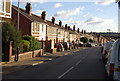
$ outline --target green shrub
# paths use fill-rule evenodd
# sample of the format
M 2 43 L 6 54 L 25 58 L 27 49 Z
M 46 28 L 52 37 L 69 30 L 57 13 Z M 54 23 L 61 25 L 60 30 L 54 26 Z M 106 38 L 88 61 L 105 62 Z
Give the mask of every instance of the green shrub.
M 88 42 L 88 38 L 87 37 L 84 37 L 80 38 L 80 41 L 84 43 L 87 43 Z
M 30 42 L 30 51 L 37 50 L 42 48 L 42 43 L 37 40 L 33 37 L 28 35 L 24 35 L 22 38 L 24 39 L 22 40 L 26 40 Z
M 42 42 L 40 42 L 36 40 L 35 43 L 35 50 L 38 50 L 42 48 Z
M 29 51 L 30 46 L 30 42 L 26 40 L 22 40 L 23 44 L 23 52 L 25 52 Z
M 89 39 L 89 42 L 93 43 L 93 40 L 91 39 Z
M 10 41 L 13 41 L 13 49 L 14 53 L 16 53 L 17 47 L 21 46 L 21 42 L 22 44 L 21 40 L 22 40 L 20 32 L 18 32 L 18 31 L 15 27 L 13 23 L 5 22 L 3 22 L 2 25 L 2 40 L 3 46 L 8 45 L 9 45 Z M 5 51 L 4 49 L 5 49 L 7 48 L 3 48 L 3 54 Z

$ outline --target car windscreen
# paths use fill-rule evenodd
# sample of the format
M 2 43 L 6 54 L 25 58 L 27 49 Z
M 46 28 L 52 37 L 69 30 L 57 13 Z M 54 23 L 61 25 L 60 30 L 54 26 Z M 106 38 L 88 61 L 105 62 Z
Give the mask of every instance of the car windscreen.
M 120 61 L 120 47 L 119 45 L 118 54 L 118 61 Z

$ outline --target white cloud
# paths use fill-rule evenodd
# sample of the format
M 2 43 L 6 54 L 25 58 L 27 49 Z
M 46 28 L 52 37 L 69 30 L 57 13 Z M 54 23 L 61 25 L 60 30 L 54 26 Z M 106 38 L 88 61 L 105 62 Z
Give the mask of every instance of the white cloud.
M 96 17 L 92 17 L 90 18 L 84 22 L 86 25 L 109 25 L 113 24 L 113 20 L 111 19 L 104 19 Z
M 83 15 L 83 17 L 86 17 L 91 16 L 89 11 L 87 14 Z
M 42 13 L 42 11 L 41 10 L 37 10 L 33 13 Z
M 64 6 L 60 3 L 58 3 L 53 6 L 55 8 L 61 7 Z
M 95 4 L 106 5 L 108 5 L 116 1 L 114 0 L 104 0 L 100 1 L 96 1 Z
M 76 15 L 80 13 L 80 11 L 81 11 L 85 8 L 83 7 L 79 8 L 77 8 L 73 10 L 69 10 L 65 11 L 66 10 L 59 11 L 55 14 L 53 15 L 56 17 L 63 17 L 61 18 L 68 17 L 74 15 Z
M 92 17 L 85 21 L 86 24 L 94 24 L 92 25 L 103 23 L 104 21 L 100 18 L 96 17 Z
M 32 2 L 44 3 L 48 1 L 46 0 L 20 0 L 21 3 Z

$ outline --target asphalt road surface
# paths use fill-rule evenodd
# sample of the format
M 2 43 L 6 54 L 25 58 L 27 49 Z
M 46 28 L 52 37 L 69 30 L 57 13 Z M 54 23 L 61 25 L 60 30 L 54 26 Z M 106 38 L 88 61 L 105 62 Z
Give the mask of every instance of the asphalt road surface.
M 100 52 L 100 47 L 91 47 L 93 48 L 88 48 L 80 51 L 78 52 L 74 52 L 73 54 L 64 56 L 48 62 L 41 64 L 35 65 L 37 66 L 32 66 L 22 70 L 15 72 L 9 74 L 3 75 L 3 79 L 105 79 L 105 72 L 104 65 L 102 61 L 102 56 Z

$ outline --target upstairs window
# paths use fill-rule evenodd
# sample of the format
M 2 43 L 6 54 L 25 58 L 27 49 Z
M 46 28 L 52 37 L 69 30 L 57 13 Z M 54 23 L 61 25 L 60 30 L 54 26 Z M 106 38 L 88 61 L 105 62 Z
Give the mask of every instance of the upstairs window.
M 4 1 L 2 0 L 0 0 L 0 11 L 2 11 L 3 13 L 4 9 Z
M 44 32 L 44 24 L 42 24 L 42 32 Z

